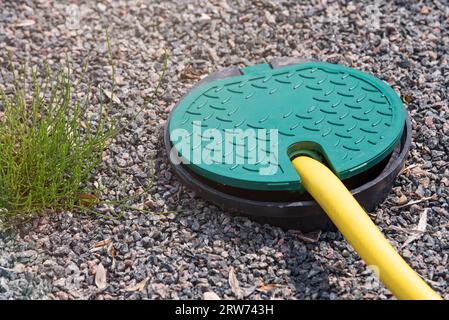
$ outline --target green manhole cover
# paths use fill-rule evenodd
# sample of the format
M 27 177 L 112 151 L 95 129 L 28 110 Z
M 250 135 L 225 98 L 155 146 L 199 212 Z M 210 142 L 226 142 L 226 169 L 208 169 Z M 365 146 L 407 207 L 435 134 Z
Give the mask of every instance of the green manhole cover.
M 241 68 L 242 75 L 204 83 L 194 89 L 181 100 L 173 111 L 168 125 L 173 154 L 197 174 L 216 182 L 238 188 L 260 190 L 300 190 L 300 180 L 291 163 L 289 158 L 302 153 L 323 159 L 342 180 L 352 177 L 367 170 L 377 164 L 390 154 L 403 131 L 405 120 L 405 110 L 400 99 L 391 87 L 375 77 L 344 66 L 320 62 L 308 62 L 272 69 L 267 63 Z

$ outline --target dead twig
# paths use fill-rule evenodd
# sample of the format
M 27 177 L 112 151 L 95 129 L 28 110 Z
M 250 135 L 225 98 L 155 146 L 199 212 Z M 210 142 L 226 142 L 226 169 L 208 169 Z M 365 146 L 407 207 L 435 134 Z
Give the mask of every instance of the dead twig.
M 393 207 L 396 208 L 396 209 L 405 207 L 420 203 L 425 201 L 432 200 L 437 200 L 438 198 L 436 194 L 433 195 L 428 197 L 424 197 L 420 199 L 411 201 L 402 205 L 396 206 Z

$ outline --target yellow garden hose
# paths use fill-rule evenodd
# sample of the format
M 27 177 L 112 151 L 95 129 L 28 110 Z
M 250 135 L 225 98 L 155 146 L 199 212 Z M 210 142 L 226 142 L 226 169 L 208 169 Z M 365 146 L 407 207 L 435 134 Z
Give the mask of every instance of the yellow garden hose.
M 419 275 L 415 273 L 385 238 L 363 209 L 344 185 L 327 167 L 318 161 L 306 156 L 299 156 L 292 161 L 295 168 L 301 178 L 302 185 L 318 203 L 367 265 L 376 267 L 379 272 L 380 279 L 389 290 L 399 299 L 428 299 L 437 300 L 442 298 L 429 287 Z

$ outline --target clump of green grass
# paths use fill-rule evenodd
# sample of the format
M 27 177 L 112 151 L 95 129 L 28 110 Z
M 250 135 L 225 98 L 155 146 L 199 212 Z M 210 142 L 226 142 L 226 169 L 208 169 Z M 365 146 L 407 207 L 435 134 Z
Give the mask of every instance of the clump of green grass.
M 90 176 L 99 166 L 102 154 L 109 140 L 116 132 L 116 127 L 107 116 L 101 86 L 99 92 L 99 109 L 95 111 L 98 116 L 95 121 L 90 118 L 87 110 L 92 98 L 88 92 L 81 102 L 75 94 L 78 84 L 71 73 L 70 64 L 54 73 L 46 64 L 39 73 L 34 67 L 30 72 L 20 71 L 21 76 L 16 77 L 16 71 L 12 70 L 14 77 L 14 91 L 7 93 L 1 91 L 0 126 L 0 226 L 25 221 L 36 215 L 85 205 L 85 201 L 92 201 L 92 197 L 82 197 L 83 191 Z M 27 91 L 25 83 L 32 83 Z

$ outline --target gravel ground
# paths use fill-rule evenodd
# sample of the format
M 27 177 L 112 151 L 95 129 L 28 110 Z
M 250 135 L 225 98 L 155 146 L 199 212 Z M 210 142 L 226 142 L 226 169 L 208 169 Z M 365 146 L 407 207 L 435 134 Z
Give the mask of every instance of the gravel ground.
M 95 84 L 110 79 L 112 70 L 108 66 L 104 45 L 104 30 L 109 30 L 117 67 L 118 98 L 125 118 L 130 122 L 130 127 L 115 139 L 95 180 L 106 199 L 122 199 L 127 196 L 133 196 L 128 206 L 103 206 L 90 215 L 65 212 L 32 222 L 17 233 L 0 233 L 0 298 L 97 299 L 200 299 L 206 297 L 268 299 L 392 299 L 391 293 L 378 283 L 364 264 L 337 232 L 329 232 L 304 235 L 234 217 L 195 196 L 194 192 L 184 188 L 169 168 L 163 148 L 162 131 L 169 111 L 180 97 L 199 79 L 218 68 L 233 65 L 258 63 L 280 56 L 310 57 L 339 63 L 375 74 L 390 84 L 403 98 L 412 117 L 414 139 L 407 166 L 398 179 L 391 195 L 371 216 L 414 269 L 448 300 L 449 215 L 448 210 L 449 182 L 448 151 L 449 147 L 448 96 L 449 9 L 444 1 L 375 1 L 375 5 L 354 1 L 227 1 L 169 1 L 156 4 L 152 1 L 78 1 L 76 6 L 65 1 L 0 1 L 0 86 L 8 90 L 7 49 L 13 51 L 13 61 L 26 60 L 35 65 L 45 59 L 54 65 L 63 62 L 66 50 L 76 70 L 88 60 L 88 72 Z M 160 96 L 149 106 L 145 105 L 162 67 L 164 48 L 169 51 L 169 65 Z M 412 238 L 419 221 L 425 231 Z M 143 108 L 139 117 L 133 116 Z

